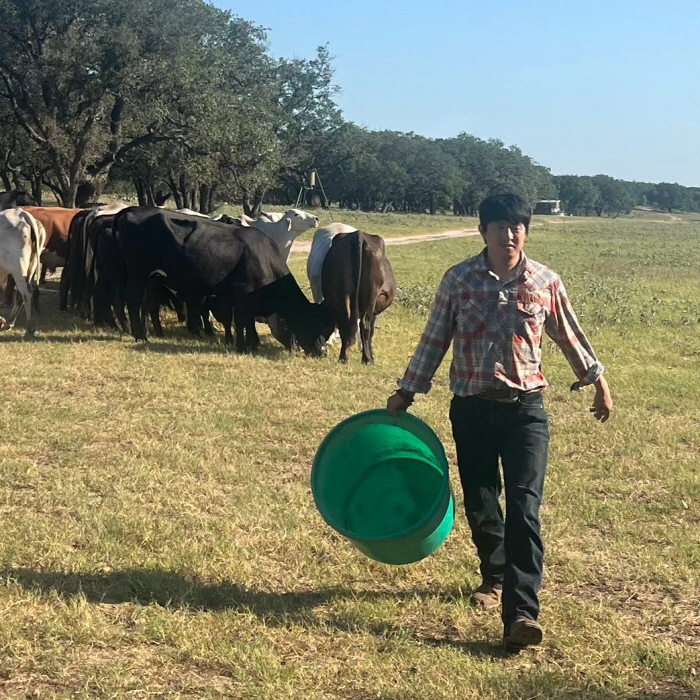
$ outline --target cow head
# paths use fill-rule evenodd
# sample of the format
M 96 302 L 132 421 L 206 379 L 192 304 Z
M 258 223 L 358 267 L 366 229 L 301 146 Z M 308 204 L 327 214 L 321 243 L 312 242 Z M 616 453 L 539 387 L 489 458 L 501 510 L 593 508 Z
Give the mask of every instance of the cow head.
M 303 328 L 298 330 L 295 336 L 298 343 L 307 355 L 314 357 L 320 357 L 325 355 L 326 345 L 328 339 L 332 334 L 335 328 L 334 318 L 328 308 L 323 305 L 310 304 L 308 308 L 307 314 Z
M 284 217 L 290 221 L 289 231 L 294 231 L 299 235 L 307 230 L 318 226 L 318 217 L 315 216 L 307 212 L 297 209 L 289 209 L 284 213 Z

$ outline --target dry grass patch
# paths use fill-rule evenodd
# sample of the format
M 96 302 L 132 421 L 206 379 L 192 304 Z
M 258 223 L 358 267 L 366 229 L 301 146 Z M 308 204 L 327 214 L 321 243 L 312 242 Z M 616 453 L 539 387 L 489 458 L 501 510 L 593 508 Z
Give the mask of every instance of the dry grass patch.
M 458 239 L 387 249 L 401 287 L 397 304 L 378 320 L 375 367 L 361 367 L 357 351 L 348 366 L 338 366 L 335 351 L 319 362 L 286 353 L 267 334 L 259 357 L 237 356 L 217 341 L 194 341 L 168 317 L 165 338 L 141 346 L 57 312 L 55 294 L 46 293 L 36 341 L 23 342 L 21 328 L 0 336 L 5 391 L 0 408 L 0 612 L 0 696 L 11 698 L 327 698 L 403 700 L 413 698 L 692 698 L 700 692 L 698 652 L 700 484 L 697 477 L 700 417 L 698 224 L 656 224 L 622 221 L 544 224 L 533 230 L 528 253 L 561 272 L 583 322 L 607 369 L 616 402 L 614 420 L 602 427 L 587 416 L 592 393 L 570 394 L 571 373 L 555 347 L 545 347 L 553 437 L 543 519 L 548 550 L 543 599 L 544 646 L 514 658 L 502 654 L 498 615 L 479 614 L 466 601 L 478 578 L 477 563 L 463 516 L 456 469 L 451 476 L 460 516 L 448 541 L 433 557 L 410 567 L 392 568 L 368 560 L 323 523 L 312 502 L 308 478 L 315 449 L 329 429 L 349 414 L 383 405 L 422 331 L 426 309 L 445 268 L 481 247 L 477 239 Z M 446 361 L 429 396 L 418 398 L 414 411 L 434 427 L 455 463 L 447 411 L 449 395 Z M 303 280 L 304 260 L 292 260 L 293 271 Z M 367 219 L 367 230 L 378 230 L 381 220 Z

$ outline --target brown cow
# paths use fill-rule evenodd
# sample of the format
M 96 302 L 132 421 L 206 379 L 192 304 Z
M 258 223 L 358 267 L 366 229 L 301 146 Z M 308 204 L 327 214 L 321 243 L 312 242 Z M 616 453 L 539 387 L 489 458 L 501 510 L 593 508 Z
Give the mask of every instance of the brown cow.
M 323 262 L 322 271 L 323 304 L 332 312 L 342 340 L 339 362 L 347 362 L 347 351 L 356 341 L 357 328 L 359 323 L 362 352 L 362 363 L 374 364 L 374 357 L 372 345 L 376 316 L 388 308 L 394 300 L 396 285 L 392 268 L 385 254 L 385 243 L 381 237 L 359 231 L 337 233 Z
M 45 249 L 53 252 L 65 259 L 67 257 L 68 239 L 70 224 L 74 216 L 82 210 L 77 208 L 43 207 L 27 206 L 23 208 L 43 224 L 46 234 L 46 244 Z

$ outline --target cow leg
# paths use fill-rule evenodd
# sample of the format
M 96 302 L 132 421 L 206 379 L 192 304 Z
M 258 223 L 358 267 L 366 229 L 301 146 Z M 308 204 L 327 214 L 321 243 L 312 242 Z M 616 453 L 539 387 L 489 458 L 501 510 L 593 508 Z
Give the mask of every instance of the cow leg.
M 202 325 L 201 316 L 202 318 L 202 298 L 190 297 L 186 299 L 185 304 L 187 311 L 187 328 L 189 333 L 197 337 L 201 337 Z
M 29 337 L 33 335 L 35 331 L 34 322 L 32 316 L 32 292 L 25 279 L 21 274 L 15 276 L 16 291 L 12 310 L 8 319 L 2 330 L 9 330 L 13 328 L 18 315 L 24 306 L 27 319 L 27 327 L 25 337 Z
M 68 309 L 68 296 L 71 285 L 71 268 L 70 258 L 67 258 L 61 274 L 59 289 L 59 310 L 64 311 Z
M 91 271 L 87 276 L 85 280 L 81 296 L 79 312 L 84 318 L 89 319 L 92 315 L 92 306 L 94 291 L 94 273 Z
M 142 340 L 147 341 L 147 333 L 141 317 L 141 306 L 146 284 L 146 280 L 136 280 L 132 278 L 128 281 L 125 291 L 125 298 L 128 311 L 132 335 L 136 341 Z
M 5 305 L 9 306 L 13 305 L 15 286 L 14 279 L 12 275 L 8 275 L 6 279 L 5 288 Z
M 246 326 L 246 343 L 249 352 L 257 352 L 261 346 L 259 335 L 258 335 L 255 323 L 255 318 L 252 316 Z
M 226 307 L 221 309 L 217 317 L 220 323 L 222 323 L 224 327 L 225 339 L 225 345 L 233 345 L 234 340 L 232 331 L 233 317 L 233 305 L 226 305 Z
M 32 285 L 31 294 L 32 292 L 32 302 L 34 310 L 38 312 L 40 311 L 39 303 L 39 299 L 40 293 L 39 286 Z
M 164 337 L 164 332 L 160 320 L 160 303 L 162 288 L 161 281 L 155 277 L 150 277 L 147 284 L 143 304 L 150 317 L 155 337 Z
M 113 283 L 113 288 L 111 294 L 113 310 L 123 333 L 129 332 L 130 325 L 125 312 L 125 290 L 120 282 Z
M 102 275 L 96 281 L 94 292 L 94 324 L 97 326 L 107 326 L 118 330 L 118 328 L 110 307 L 110 292 L 108 284 Z
M 233 315 L 236 337 L 236 351 L 242 353 L 246 352 L 247 348 L 245 332 L 249 320 L 250 314 L 247 312 L 240 308 L 240 304 L 233 304 Z
M 40 285 L 44 285 L 46 280 L 46 275 L 48 270 L 48 266 L 43 264 L 41 266 L 40 280 L 39 283 Z
M 362 348 L 362 364 L 374 364 L 374 359 L 372 343 L 373 339 L 376 317 L 377 316 L 372 315 L 363 318 L 360 322 L 360 336 Z
M 186 322 L 185 304 L 182 297 L 179 293 L 175 292 L 173 296 L 173 303 L 177 316 L 179 322 L 182 323 Z
M 356 331 L 354 322 L 348 318 L 344 318 L 337 323 L 341 339 L 341 346 L 339 358 L 339 362 L 344 363 L 348 363 L 348 350 L 355 344 L 356 338 Z
M 204 305 L 201 317 L 205 336 L 209 337 L 213 337 L 215 335 L 215 331 L 211 321 L 209 309 Z

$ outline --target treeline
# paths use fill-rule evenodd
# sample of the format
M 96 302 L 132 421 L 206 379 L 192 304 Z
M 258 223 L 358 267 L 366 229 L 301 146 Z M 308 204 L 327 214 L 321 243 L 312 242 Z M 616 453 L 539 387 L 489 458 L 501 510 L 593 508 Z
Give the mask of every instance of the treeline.
M 451 139 L 430 139 L 411 133 L 367 130 L 344 120 L 335 100 L 332 59 L 326 46 L 319 47 L 313 59 L 274 59 L 269 53 L 262 28 L 199 0 L 76 0 L 0 0 L 0 25 L 6 28 L 0 47 L 0 183 L 6 189 L 26 186 L 38 200 L 48 188 L 65 207 L 97 200 L 106 189 L 136 191 L 140 203 L 158 203 L 171 196 L 176 205 L 210 212 L 220 201 L 241 202 L 246 213 L 256 215 L 264 202 L 291 204 L 302 196 L 304 201 L 372 211 L 453 211 L 456 215 L 473 214 L 482 198 L 496 191 L 514 190 L 531 201 L 560 198 L 569 213 L 617 215 L 636 205 L 700 210 L 699 189 L 667 184 L 630 183 L 607 177 L 556 176 L 515 147 L 463 133 Z M 307 189 L 312 171 L 317 171 L 322 188 Z
M 605 175 L 585 176 L 566 175 L 554 177 L 558 193 L 565 211 L 575 215 L 617 215 L 629 212 L 634 206 L 647 206 L 669 211 L 700 211 L 700 188 L 688 188 L 675 183 L 648 183 L 619 180 Z

